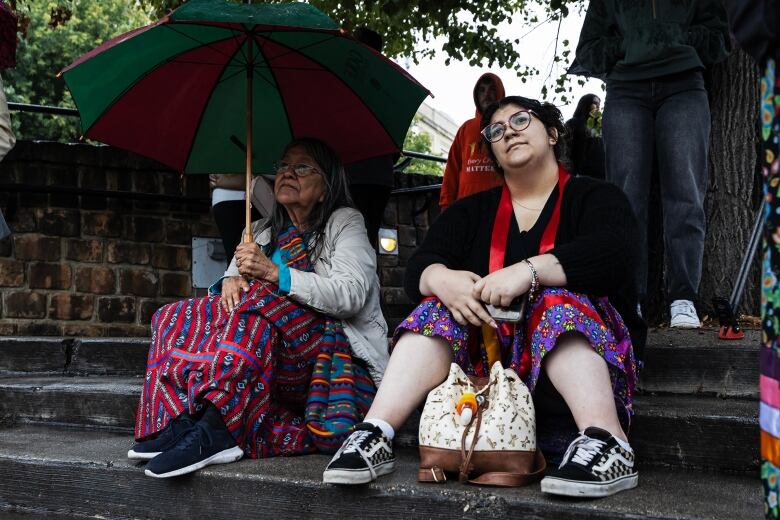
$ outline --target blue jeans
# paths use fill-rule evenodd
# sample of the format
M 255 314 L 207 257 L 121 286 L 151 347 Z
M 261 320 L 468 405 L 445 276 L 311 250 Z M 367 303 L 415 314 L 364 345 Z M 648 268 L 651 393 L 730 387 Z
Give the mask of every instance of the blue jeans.
M 640 297 L 646 296 L 648 263 L 647 225 L 648 205 L 654 153 L 657 158 L 663 210 L 664 245 L 667 257 L 667 297 L 671 300 L 681 299 L 696 300 L 701 277 L 705 232 L 704 198 L 708 177 L 708 152 L 710 128 L 710 111 L 702 74 L 697 69 L 672 75 L 641 81 L 622 81 L 608 80 L 603 125 L 607 179 L 622 188 L 628 197 L 640 225 L 640 261 L 637 272 L 637 287 Z

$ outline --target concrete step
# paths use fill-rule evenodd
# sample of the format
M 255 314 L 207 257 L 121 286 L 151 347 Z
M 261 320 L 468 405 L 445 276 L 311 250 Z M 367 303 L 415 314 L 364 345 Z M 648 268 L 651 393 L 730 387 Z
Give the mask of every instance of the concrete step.
M 644 369 L 640 375 L 639 388 L 646 392 L 715 395 L 725 397 L 758 398 L 760 330 L 747 330 L 743 340 L 729 341 L 716 339 L 716 329 L 686 330 L 666 329 L 652 329 L 648 335 Z
M 112 428 L 130 432 L 133 426 L 141 387 L 141 379 L 132 377 L 101 376 L 79 377 L 56 376 L 0 377 L 0 420 L 3 424 L 20 423 L 48 423 L 68 425 Z
M 748 331 L 744 340 L 734 342 L 718 340 L 714 328 L 695 331 L 684 331 L 665 329 L 653 329 L 650 333 L 639 388 L 645 392 L 713 395 L 727 397 L 758 398 L 758 373 L 759 331 Z M 0 338 L 0 374 L 38 373 L 47 374 L 61 373 L 72 375 L 142 375 L 144 370 L 149 342 L 148 338 L 9 338 Z
M 704 475 L 698 472 L 641 469 L 639 488 L 599 500 L 576 500 L 557 498 L 542 494 L 538 484 L 513 489 L 483 488 L 451 482 L 444 484 L 421 484 L 416 481 L 418 458 L 415 450 L 399 449 L 397 471 L 369 485 L 349 487 L 322 485 L 321 474 L 330 457 L 323 455 L 243 461 L 223 466 L 211 466 L 195 474 L 175 479 L 159 480 L 143 476 L 142 465 L 129 462 L 125 457 L 131 439 L 117 434 L 28 426 L 0 429 L 0 474 L 14 476 L 0 480 L 0 513 L 34 517 L 52 514 L 58 517 L 178 519 L 206 518 L 219 519 L 294 518 L 460 518 L 605 519 L 609 518 L 692 519 L 759 518 L 763 511 L 761 486 L 758 476 Z
M 758 407 L 755 401 L 717 398 L 664 395 L 660 396 L 639 396 L 636 400 L 637 412 L 631 434 L 631 441 L 642 464 L 744 472 L 757 470 L 759 464 L 758 441 Z M 60 377 L 0 377 L 0 421 L 5 424 L 34 423 L 51 423 L 105 428 L 132 433 L 142 380 L 138 378 L 108 376 Z M 418 415 L 414 415 L 399 433 L 398 444 L 408 446 L 417 446 Z
M 0 337 L 0 375 L 9 375 L 27 373 L 85 375 L 139 375 L 143 373 L 149 346 L 149 338 L 85 338 L 81 339 L 50 337 Z

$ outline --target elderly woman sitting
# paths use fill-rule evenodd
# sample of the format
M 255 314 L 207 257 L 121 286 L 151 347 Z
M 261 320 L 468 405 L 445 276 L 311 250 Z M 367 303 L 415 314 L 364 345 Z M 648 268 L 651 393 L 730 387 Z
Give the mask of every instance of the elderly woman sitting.
M 252 458 L 335 451 L 367 411 L 387 362 L 387 327 L 380 310 L 375 254 L 368 241 L 362 217 L 351 205 L 342 165 L 331 149 L 317 140 L 303 139 L 290 142 L 277 166 L 274 187 L 275 204 L 270 217 L 253 223 L 254 242 L 240 245 L 222 281 L 213 287 L 210 296 L 172 303 L 159 309 L 152 320 L 152 339 L 135 428 L 136 443 L 128 453 L 128 458 L 148 460 L 146 475 L 163 478 L 189 473 L 211 464 L 234 462 L 245 455 Z

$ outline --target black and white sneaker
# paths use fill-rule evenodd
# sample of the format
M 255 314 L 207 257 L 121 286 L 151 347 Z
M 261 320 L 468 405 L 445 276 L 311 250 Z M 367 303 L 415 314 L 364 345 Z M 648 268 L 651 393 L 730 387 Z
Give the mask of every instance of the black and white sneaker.
M 546 493 L 577 497 L 602 497 L 636 487 L 638 483 L 638 474 L 634 467 L 634 454 L 632 449 L 625 450 L 610 433 L 600 428 L 589 427 L 570 444 L 558 469 L 550 469 L 541 483 L 541 490 Z
M 243 450 L 238 446 L 230 433 L 224 425 L 220 428 L 213 426 L 201 418 L 181 439 L 175 446 L 152 459 L 146 466 L 145 475 L 158 478 L 167 478 L 187 474 L 212 464 L 224 464 L 234 462 L 242 458 Z
M 371 482 L 379 476 L 391 473 L 395 467 L 395 459 L 392 447 L 392 442 L 384 434 L 380 428 L 369 423 L 360 423 L 355 426 L 353 433 L 348 437 L 327 466 L 323 474 L 323 482 L 333 484 L 363 484 Z
M 127 453 L 128 459 L 135 460 L 149 460 L 155 457 L 161 453 L 171 448 L 196 424 L 196 420 L 186 412 L 169 421 L 165 428 L 159 431 L 157 435 L 152 439 L 135 443 Z

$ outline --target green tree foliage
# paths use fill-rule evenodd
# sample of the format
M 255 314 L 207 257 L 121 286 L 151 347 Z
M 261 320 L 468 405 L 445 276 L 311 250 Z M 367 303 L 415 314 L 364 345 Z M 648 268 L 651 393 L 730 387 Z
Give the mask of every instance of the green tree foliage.
M 73 107 L 73 101 L 63 81 L 55 77 L 58 72 L 77 58 L 110 38 L 136 27 L 148 24 L 151 20 L 140 4 L 132 0 L 17 0 L 16 8 L 20 18 L 20 28 L 16 68 L 4 71 L 4 85 L 8 101 L 68 107 Z M 70 141 L 79 139 L 78 118 L 24 113 L 17 113 L 13 118 L 17 138 L 30 139 L 50 139 Z
M 428 133 L 421 131 L 417 125 L 420 117 L 416 115 L 412 124 L 405 138 L 403 146 L 403 150 L 428 154 L 432 154 L 432 138 Z M 408 173 L 417 173 L 440 176 L 443 176 L 443 163 L 427 160 L 417 159 L 413 159 L 404 171 Z
M 584 0 L 308 0 L 348 30 L 363 26 L 370 28 L 384 37 L 386 54 L 392 57 L 408 57 L 416 62 L 442 53 L 449 60 L 465 61 L 474 66 L 498 66 L 513 69 L 521 79 L 550 73 L 555 65 L 567 62 L 572 51 L 568 40 L 557 41 L 554 61 L 548 71 L 542 71 L 527 67 L 515 48 L 518 41 L 499 37 L 496 26 L 515 22 L 529 29 L 523 34 L 530 34 L 538 24 L 559 22 L 572 9 L 584 9 Z M 15 0 L 14 4 L 22 18 L 17 68 L 4 73 L 9 101 L 72 107 L 72 101 L 62 81 L 54 79 L 54 75 L 77 57 L 109 38 L 150 22 L 182 4 L 183 0 Z M 76 118 L 22 114 L 15 120 L 19 137 L 74 140 L 79 134 Z M 544 96 L 566 102 L 566 93 L 571 90 L 569 76 L 561 75 L 550 80 L 552 92 L 543 91 Z M 444 41 L 439 49 L 434 43 Z
M 584 85 L 583 79 L 572 78 L 564 73 L 551 77 L 556 65 L 565 65 L 570 61 L 573 51 L 569 40 L 557 40 L 554 59 L 549 69 L 542 71 L 526 65 L 516 49 L 519 39 L 505 39 L 498 34 L 498 25 L 514 23 L 528 28 L 523 35 L 530 35 L 536 26 L 546 23 L 559 23 L 573 10 L 582 11 L 586 5 L 586 0 L 307 0 L 349 31 L 362 26 L 370 28 L 382 36 L 385 44 L 384 53 L 392 57 L 409 57 L 415 62 L 443 53 L 447 60 L 465 61 L 472 66 L 497 66 L 514 70 L 523 81 L 530 76 L 550 76 L 551 89 L 543 88 L 542 95 L 552 100 L 569 101 L 566 94 L 572 91 L 572 80 Z M 140 0 L 152 9 L 155 15 L 161 16 L 182 4 L 185 0 Z M 436 38 L 441 38 L 444 42 L 440 49 L 434 46 Z

